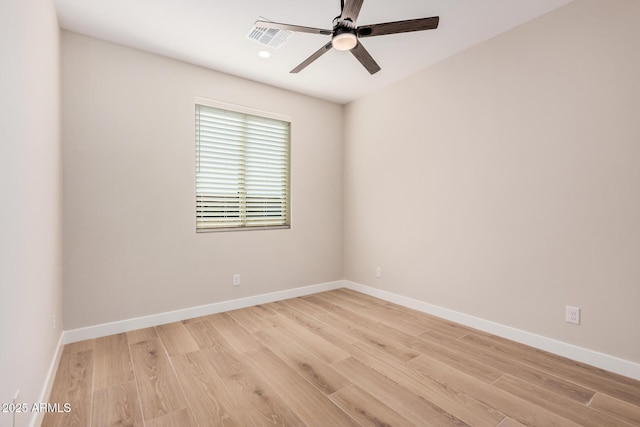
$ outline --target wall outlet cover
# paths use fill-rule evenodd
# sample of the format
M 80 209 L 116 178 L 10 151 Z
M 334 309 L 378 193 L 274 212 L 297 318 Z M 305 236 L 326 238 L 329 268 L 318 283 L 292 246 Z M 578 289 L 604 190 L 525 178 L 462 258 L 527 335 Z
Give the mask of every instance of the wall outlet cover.
M 566 322 L 575 324 L 579 325 L 580 323 L 580 308 L 571 306 L 566 306 Z

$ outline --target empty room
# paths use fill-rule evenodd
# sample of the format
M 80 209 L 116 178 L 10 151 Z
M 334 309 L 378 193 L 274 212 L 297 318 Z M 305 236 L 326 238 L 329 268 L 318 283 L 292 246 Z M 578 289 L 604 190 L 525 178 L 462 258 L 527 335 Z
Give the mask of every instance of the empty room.
M 640 0 L 355 0 L 223 2 L 219 0 L 7 0 L 0 3 L 0 175 L 0 427 L 203 426 L 640 426 Z

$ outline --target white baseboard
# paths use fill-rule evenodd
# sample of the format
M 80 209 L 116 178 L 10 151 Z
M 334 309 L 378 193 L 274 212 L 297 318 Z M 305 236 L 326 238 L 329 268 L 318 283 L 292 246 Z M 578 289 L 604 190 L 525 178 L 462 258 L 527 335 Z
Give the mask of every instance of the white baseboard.
M 357 283 L 345 280 L 344 287 L 390 302 L 410 308 L 471 327 L 514 341 L 534 347 L 539 349 L 631 378 L 640 380 L 640 364 L 577 346 L 483 319 L 386 291 Z
M 111 335 L 134 330 L 183 320 L 243 308 L 317 293 L 337 289 L 344 287 L 344 281 L 335 281 L 326 283 L 307 286 L 237 299 L 215 303 L 168 312 L 87 327 L 66 331 L 64 335 L 64 343 L 69 343 Z
M 62 354 L 64 345 L 64 338 L 65 334 L 63 331 L 60 335 L 55 352 L 52 359 L 41 393 L 37 402 L 49 402 L 49 399 Z M 28 424 L 31 427 L 36 427 L 41 425 L 44 416 L 44 412 L 32 413 L 31 420 Z

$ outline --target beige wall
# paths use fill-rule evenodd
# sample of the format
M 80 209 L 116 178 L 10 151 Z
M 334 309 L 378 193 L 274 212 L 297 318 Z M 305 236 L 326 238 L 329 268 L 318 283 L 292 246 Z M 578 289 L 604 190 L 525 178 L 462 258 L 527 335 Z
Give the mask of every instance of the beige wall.
M 311 98 L 68 32 L 62 32 L 64 200 L 64 287 L 65 328 L 72 329 L 342 279 L 342 106 Z M 290 230 L 195 233 L 195 173 L 194 100 L 196 96 L 283 114 L 292 117 L 292 226 Z M 241 273 L 241 287 L 232 287 L 232 274 Z
M 19 402 L 38 402 L 62 331 L 61 209 L 62 197 L 59 125 L 60 118 L 59 95 L 59 31 L 53 0 L 0 1 L 0 367 L 0 402 L 10 403 L 16 390 L 20 389 Z M 17 415 L 16 426 L 26 426 L 31 420 L 28 414 Z M 11 414 L 0 413 L 0 426 L 12 425 Z M 57 316 L 57 326 L 53 328 L 53 315 Z
M 350 280 L 640 363 L 640 77 L 640 2 L 633 0 L 580 0 L 478 46 L 392 86 L 348 105 L 345 121 L 345 237 L 345 277 Z M 582 326 L 564 323 L 566 304 L 582 307 Z M 383 278 L 375 279 L 375 266 L 382 266 Z

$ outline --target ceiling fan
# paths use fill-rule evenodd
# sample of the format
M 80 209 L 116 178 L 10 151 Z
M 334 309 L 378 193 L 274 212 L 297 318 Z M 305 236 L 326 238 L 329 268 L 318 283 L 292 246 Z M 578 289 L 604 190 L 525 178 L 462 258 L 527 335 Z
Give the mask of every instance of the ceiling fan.
M 298 32 L 326 35 L 331 35 L 331 40 L 317 51 L 289 72 L 298 73 L 332 48 L 341 51 L 350 51 L 363 66 L 367 69 L 370 74 L 374 74 L 380 71 L 380 67 L 358 39 L 376 36 L 434 29 L 438 28 L 439 16 L 360 26 L 356 28 L 355 24 L 361 9 L 364 0 L 341 0 L 341 14 L 333 20 L 333 30 L 322 29 L 260 20 L 255 23 L 263 27 Z

